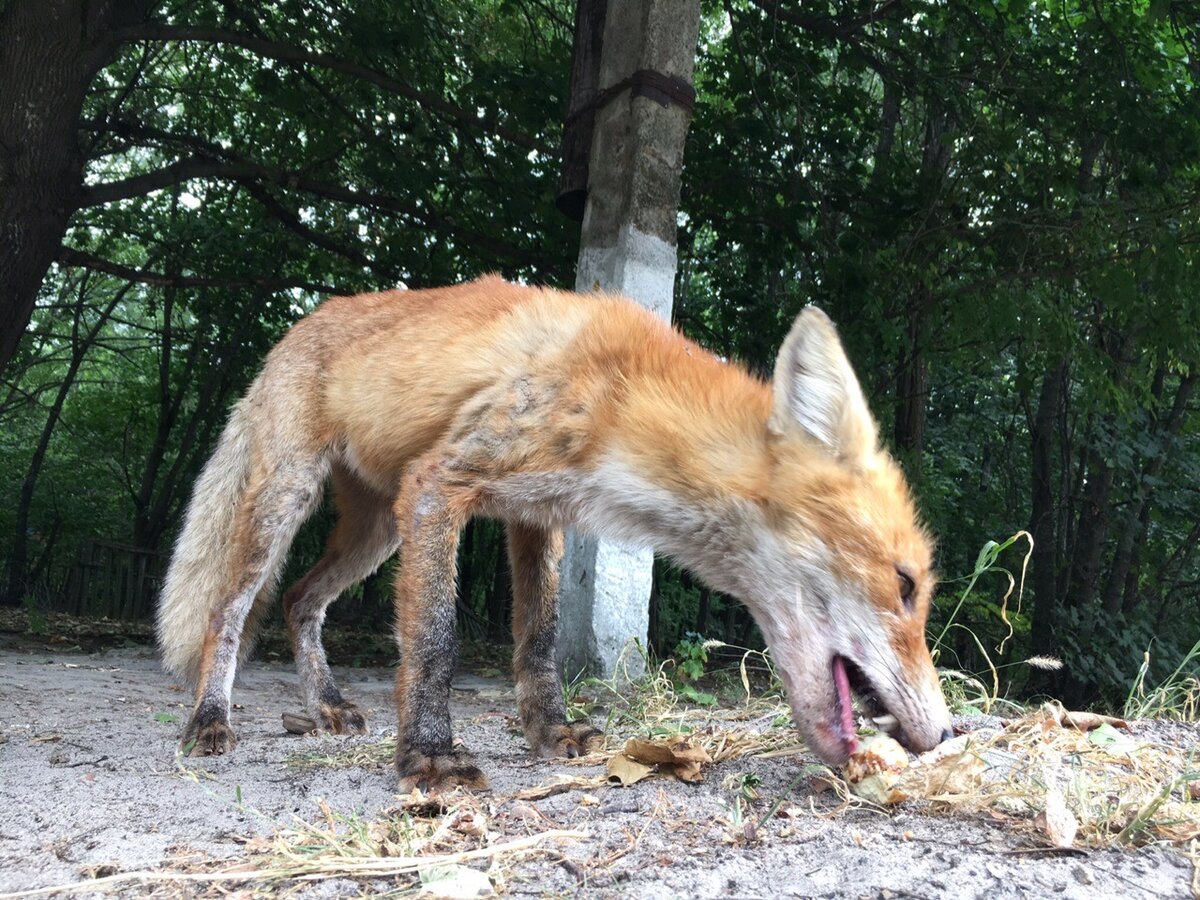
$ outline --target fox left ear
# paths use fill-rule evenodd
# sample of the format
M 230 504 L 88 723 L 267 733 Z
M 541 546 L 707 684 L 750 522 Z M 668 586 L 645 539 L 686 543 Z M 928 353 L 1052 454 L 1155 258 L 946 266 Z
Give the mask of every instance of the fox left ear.
M 815 307 L 809 305 L 799 314 L 781 348 L 775 365 L 773 386 L 774 404 L 770 424 L 771 431 L 781 434 L 798 427 L 827 448 L 832 455 L 856 465 L 865 464 L 877 447 L 877 432 L 864 395 L 832 322 L 827 315 Z

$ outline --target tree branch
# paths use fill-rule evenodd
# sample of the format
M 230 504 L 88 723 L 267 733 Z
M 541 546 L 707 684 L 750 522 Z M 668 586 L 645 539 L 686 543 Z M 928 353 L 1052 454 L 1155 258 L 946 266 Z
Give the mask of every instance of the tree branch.
M 860 33 L 864 27 L 902 9 L 903 0 L 886 0 L 875 10 L 852 19 L 839 20 L 803 13 L 784 7 L 780 0 L 749 0 L 752 4 L 772 16 L 800 27 L 805 30 L 836 40 L 844 40 L 860 53 L 871 69 L 885 79 L 896 80 L 898 76 L 896 68 L 886 61 L 873 49 L 863 44 Z
M 233 162 L 198 156 L 181 160 L 156 170 L 126 179 L 86 186 L 80 192 L 77 203 L 81 209 L 145 195 L 161 189 L 197 178 L 209 178 L 216 177 L 232 180 L 263 177 L 266 169 L 251 162 Z
M 257 201 L 288 230 L 315 246 L 342 257 L 364 268 L 368 268 L 385 277 L 394 278 L 395 273 L 385 273 L 372 260 L 352 246 L 345 246 L 332 238 L 305 225 L 297 215 L 277 200 L 268 190 L 258 183 L 250 183 L 245 187 Z
M 451 218 L 429 207 L 374 191 L 360 190 L 322 181 L 297 172 L 268 167 L 248 160 L 232 158 L 229 152 L 190 135 L 179 135 L 122 122 L 113 127 L 139 136 L 174 142 L 199 149 L 203 152 L 154 171 L 122 180 L 85 187 L 78 196 L 77 207 L 84 208 L 138 196 L 195 178 L 220 178 L 250 185 L 257 181 L 272 183 L 281 187 L 304 191 L 333 201 L 391 212 L 408 217 L 416 223 L 445 234 L 456 236 L 492 253 L 525 264 L 534 265 L 545 261 L 540 255 L 486 234 L 465 228 Z M 208 155 L 209 151 L 220 152 L 224 158 L 215 159 Z
M 115 276 L 129 282 L 186 288 L 202 287 L 219 288 L 237 288 L 256 287 L 271 291 L 291 289 L 301 289 L 317 294 L 335 294 L 342 293 L 332 286 L 298 280 L 232 276 L 225 278 L 212 278 L 182 275 L 178 276 L 129 267 L 74 248 L 64 246 L 60 249 L 58 261 L 63 266 L 79 267 Z
M 413 100 L 423 107 L 460 124 L 492 133 L 520 146 L 550 155 L 556 151 L 535 138 L 501 124 L 496 116 L 476 115 L 455 105 L 440 97 L 364 65 L 327 54 L 279 43 L 244 33 L 206 26 L 177 26 L 164 24 L 146 23 L 121 30 L 117 35 L 119 42 L 156 41 L 188 41 L 225 44 L 240 47 L 261 56 L 285 62 L 303 63 L 341 72 L 366 81 L 388 92 Z
M 878 8 L 859 16 L 842 20 L 812 15 L 785 7 L 779 0 L 750 0 L 754 5 L 777 18 L 791 23 L 812 32 L 837 39 L 848 39 L 868 25 L 900 10 L 903 5 L 903 0 L 885 0 Z

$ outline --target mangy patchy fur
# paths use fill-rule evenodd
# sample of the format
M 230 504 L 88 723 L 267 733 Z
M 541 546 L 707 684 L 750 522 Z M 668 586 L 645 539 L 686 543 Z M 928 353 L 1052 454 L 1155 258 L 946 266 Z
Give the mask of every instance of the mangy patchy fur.
M 750 607 L 782 671 L 798 726 L 818 755 L 836 764 L 853 749 L 833 675 L 835 659 L 850 661 L 917 750 L 936 745 L 950 723 L 922 632 L 933 586 L 929 546 L 896 463 L 878 447 L 875 425 L 831 322 L 815 308 L 803 310 L 782 347 L 771 386 L 714 357 L 628 300 L 513 285 L 491 276 L 453 288 L 332 298 L 288 332 L 236 408 L 195 490 L 164 586 L 157 630 L 165 664 L 196 688 L 196 706 L 183 736 L 196 753 L 223 753 L 235 744 L 228 717 L 233 674 L 249 649 L 293 536 L 331 482 L 339 516 L 322 560 L 285 595 L 284 606 L 306 702 L 323 729 L 362 732 L 365 718 L 340 692 L 327 666 L 320 633 L 327 605 L 402 547 L 395 593 L 396 636 L 402 651 L 397 681 L 399 774 L 406 785 L 484 784 L 481 772 L 453 748 L 447 699 L 457 656 L 455 625 L 456 550 L 461 528 L 476 514 L 506 522 L 514 588 L 514 664 L 520 712 L 531 748 L 541 755 L 576 754 L 599 735 L 590 726 L 567 725 L 554 660 L 562 528 L 569 526 L 654 547 Z

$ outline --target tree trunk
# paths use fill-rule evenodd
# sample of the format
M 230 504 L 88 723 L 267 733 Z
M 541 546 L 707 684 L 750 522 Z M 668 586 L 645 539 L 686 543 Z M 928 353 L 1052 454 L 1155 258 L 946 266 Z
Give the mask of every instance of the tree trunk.
M 1196 384 L 1197 376 L 1192 374 L 1181 379 L 1169 414 L 1157 429 L 1159 440 L 1157 451 L 1148 461 L 1136 485 L 1132 499 L 1126 512 L 1123 526 L 1118 529 L 1118 544 L 1103 597 L 1103 606 L 1106 614 L 1113 615 L 1121 610 L 1127 590 L 1127 578 L 1130 574 L 1136 546 L 1144 539 L 1149 519 L 1143 514 L 1148 511 L 1155 484 L 1169 456 L 1174 437 L 1182 426 L 1187 410 L 1187 406 Z
M 115 294 L 84 337 L 80 336 L 85 304 L 86 282 L 81 284 L 72 329 L 72 356 L 47 417 L 21 487 L 15 519 L 14 536 L 4 597 L 5 605 L 16 606 L 23 602 L 28 582 L 28 528 L 33 496 L 53 433 L 60 419 L 65 401 L 87 351 L 95 341 L 108 317 L 133 285 L 129 284 Z
M 1089 437 L 1087 449 L 1083 455 L 1085 479 L 1084 493 L 1080 506 L 1075 544 L 1072 549 L 1070 581 L 1065 601 L 1073 607 L 1094 605 L 1098 599 L 1100 569 L 1113 511 L 1111 500 L 1116 470 L 1105 453 L 1096 447 L 1103 445 L 1093 437 Z M 1108 352 L 1114 364 L 1113 387 L 1120 387 L 1125 381 L 1133 356 L 1132 342 L 1124 335 L 1118 334 L 1107 347 L 1102 330 L 1098 337 L 1099 345 Z M 1118 428 L 1113 417 L 1101 415 L 1097 427 L 1106 439 Z
M 694 630 L 701 635 L 706 635 L 708 630 L 711 607 L 712 590 L 706 586 L 701 586 L 699 591 L 698 610 L 696 624 Z
M 923 348 L 922 330 L 928 307 L 928 297 L 921 297 L 908 311 L 908 339 L 897 368 L 894 438 L 897 449 L 905 454 L 910 465 L 910 477 L 916 479 L 921 471 L 929 385 L 928 363 Z
M 511 639 L 511 631 L 509 626 L 512 590 L 512 579 L 507 546 L 507 535 L 503 529 L 494 529 L 494 542 L 495 563 L 492 568 L 494 573 L 486 601 L 489 634 L 491 639 L 498 642 L 505 642 Z
M 1033 566 L 1034 608 L 1031 626 L 1032 649 L 1034 654 L 1048 654 L 1054 647 L 1054 623 L 1059 601 L 1057 576 L 1059 564 L 1054 484 L 1052 466 L 1056 423 L 1059 419 L 1068 365 L 1062 361 L 1047 371 L 1043 379 L 1037 407 L 1031 429 L 1032 449 L 1032 514 L 1029 529 L 1034 541 L 1032 560 Z
M 77 135 L 83 101 L 94 76 L 116 53 L 115 29 L 144 18 L 152 3 L 148 0 L 12 0 L 0 15 L 0 368 L 9 362 L 28 323 L 41 285 L 50 264 L 57 258 L 68 220 L 76 208 L 82 184 L 85 159 L 78 146 Z
M 1115 470 L 1099 452 L 1090 448 L 1086 455 L 1086 483 L 1080 509 L 1077 537 L 1072 558 L 1069 588 L 1066 599 L 1069 606 L 1088 606 L 1094 598 L 1102 553 L 1109 526 L 1110 505 L 1109 500 L 1115 476 Z

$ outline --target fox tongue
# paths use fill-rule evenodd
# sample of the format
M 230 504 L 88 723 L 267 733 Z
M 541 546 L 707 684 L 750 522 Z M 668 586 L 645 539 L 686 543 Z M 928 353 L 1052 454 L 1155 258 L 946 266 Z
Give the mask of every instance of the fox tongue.
M 855 735 L 852 710 L 851 693 L 848 676 L 843 658 L 839 655 L 834 655 L 832 662 L 832 667 L 838 702 L 838 708 L 843 739 L 853 742 Z

